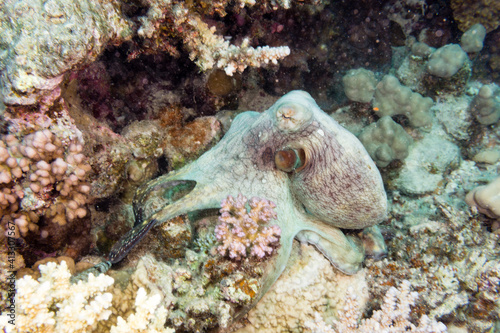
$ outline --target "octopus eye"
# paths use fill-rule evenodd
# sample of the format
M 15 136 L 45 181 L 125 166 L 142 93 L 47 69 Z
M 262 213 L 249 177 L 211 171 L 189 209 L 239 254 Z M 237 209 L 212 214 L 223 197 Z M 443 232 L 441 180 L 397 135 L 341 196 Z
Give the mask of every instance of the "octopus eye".
M 304 149 L 301 148 L 297 149 L 291 148 L 287 148 L 276 152 L 275 157 L 275 164 L 278 169 L 288 173 L 295 171 L 299 171 L 303 169 L 306 163 L 306 157 Z
M 296 103 L 286 103 L 280 106 L 279 106 L 276 112 L 277 127 L 284 131 L 289 131 L 293 132 L 299 130 L 302 126 L 310 120 L 312 116 L 312 112 L 307 108 L 300 104 Z

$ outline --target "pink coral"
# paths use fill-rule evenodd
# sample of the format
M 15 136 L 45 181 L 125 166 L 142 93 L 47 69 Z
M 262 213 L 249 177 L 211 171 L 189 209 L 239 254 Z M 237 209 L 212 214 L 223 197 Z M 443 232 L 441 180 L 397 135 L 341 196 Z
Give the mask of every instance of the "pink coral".
M 8 223 L 14 221 L 16 237 L 26 236 L 29 231 L 38 231 L 38 218 L 43 215 L 50 218 L 52 222 L 63 225 L 68 221 L 84 217 L 87 213 L 85 206 L 90 188 L 85 181 L 86 175 L 90 170 L 90 166 L 86 162 L 86 157 L 82 154 L 83 144 L 77 137 L 72 140 L 58 137 L 57 132 L 46 128 L 24 136 L 19 139 L 11 133 L 0 138 L 0 212 L 2 216 L 2 223 Z
M 235 200 L 232 196 L 229 196 L 221 202 L 220 216 L 219 219 L 220 224 L 216 226 L 215 233 L 217 240 L 223 243 L 216 249 L 222 256 L 229 252 L 229 257 L 234 259 L 239 260 L 247 256 L 247 252 L 250 251 L 250 256 L 255 257 L 262 258 L 267 254 L 272 254 L 274 246 L 278 243 L 281 230 L 277 225 L 265 226 L 271 219 L 276 219 L 277 215 L 274 209 L 276 206 L 273 202 L 255 197 L 248 200 L 250 211 L 248 212 L 246 207 L 247 199 L 240 193 Z

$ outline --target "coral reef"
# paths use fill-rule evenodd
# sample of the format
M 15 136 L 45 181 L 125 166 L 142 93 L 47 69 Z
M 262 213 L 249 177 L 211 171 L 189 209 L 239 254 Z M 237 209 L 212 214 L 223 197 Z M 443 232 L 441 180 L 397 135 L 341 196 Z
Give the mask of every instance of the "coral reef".
M 382 331 L 387 333 L 406 332 L 433 333 L 447 332 L 446 326 L 442 322 L 437 322 L 424 315 L 420 318 L 418 326 L 413 324 L 410 319 L 411 306 L 415 305 L 415 300 L 418 296 L 418 292 L 411 292 L 411 285 L 409 281 L 403 280 L 399 288 L 391 287 L 384 296 L 383 303 L 380 310 L 375 311 L 370 318 L 364 319 L 358 324 L 361 314 L 359 310 L 358 297 L 354 292 L 352 288 L 348 289 L 346 304 L 342 309 L 338 311 L 338 319 L 333 323 L 334 328 L 326 326 L 320 315 L 316 312 L 314 321 L 309 321 L 305 323 L 306 328 L 315 333 L 323 333 L 376 332 Z
M 224 256 L 227 253 L 231 259 L 240 260 L 248 254 L 258 258 L 262 258 L 273 253 L 273 249 L 279 240 L 281 230 L 277 225 L 266 226 L 272 219 L 276 219 L 275 204 L 267 200 L 254 197 L 249 200 L 240 193 L 235 200 L 231 195 L 222 201 L 220 212 L 219 223 L 215 228 L 215 235 L 218 241 L 223 243 L 217 247 L 218 253 Z M 246 207 L 247 201 L 250 208 L 248 213 Z
M 475 187 L 477 182 L 487 175 L 475 167 L 473 162 L 463 161 L 459 169 L 451 172 L 440 186 L 439 190 L 415 200 L 398 191 L 392 192 L 391 217 L 387 231 L 392 239 L 388 242 L 389 257 L 379 262 L 367 262 L 369 280 L 375 283 L 368 283 L 375 301 L 387 290 L 387 286 L 394 286 L 403 279 L 408 279 L 420 295 L 415 304 L 416 311 L 411 315 L 415 321 L 418 313 L 427 312 L 430 318 L 437 317 L 449 324 L 462 326 L 464 322 L 469 330 L 475 332 L 485 332 L 492 328 L 500 310 L 498 306 L 498 295 L 491 299 L 497 288 L 495 276 L 499 266 L 498 255 L 500 238 L 498 234 L 490 231 L 477 215 L 473 215 L 463 201 L 466 192 Z
M 317 332 L 398 331 L 443 332 L 445 323 L 449 331 L 491 332 L 497 329 L 500 310 L 500 214 L 497 208 L 500 133 L 498 99 L 499 58 L 498 1 L 353 0 L 349 1 L 236 0 L 44 1 L 6 0 L 0 6 L 0 306 L 12 306 L 14 277 L 17 281 L 16 327 L 8 324 L 10 317 L 0 316 L 5 331 L 174 332 L 303 332 L 308 327 Z M 87 275 L 91 271 L 110 268 L 106 275 Z M 360 138 L 366 149 L 339 124 Z M 216 216 L 223 199 L 222 216 Z

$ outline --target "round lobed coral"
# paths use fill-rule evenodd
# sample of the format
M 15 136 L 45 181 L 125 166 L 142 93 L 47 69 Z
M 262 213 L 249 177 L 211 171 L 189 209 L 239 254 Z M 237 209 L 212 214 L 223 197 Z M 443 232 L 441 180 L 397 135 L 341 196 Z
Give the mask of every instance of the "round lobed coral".
M 428 97 L 424 97 L 418 93 L 412 92 L 410 88 L 401 85 L 398 79 L 391 75 L 386 75 L 378 84 L 375 93 L 375 98 L 374 107 L 378 108 L 381 116 L 402 114 L 408 117 L 410 124 L 414 127 L 423 127 L 430 126 L 431 122 L 431 118 L 429 114 L 429 110 L 433 103 L 432 99 Z
M 468 29 L 462 36 L 460 41 L 460 45 L 465 52 L 472 53 L 480 52 L 483 48 L 483 44 L 486 34 L 486 29 L 482 24 L 478 23 Z
M 485 186 L 479 186 L 477 187 L 467 194 L 465 200 L 468 205 L 472 207 L 476 207 L 479 212 L 488 216 L 491 218 L 497 219 L 500 218 L 500 176 Z
M 440 77 L 445 78 L 449 78 L 456 74 L 465 64 L 468 59 L 467 55 L 458 44 L 448 44 L 438 49 L 434 52 L 432 54 L 427 65 L 427 71 L 431 74 Z
M 342 79 L 344 87 L 344 91 L 347 97 L 351 100 L 356 102 L 369 103 L 373 97 L 375 90 L 377 82 L 374 75 L 372 71 L 361 68 L 357 69 L 351 70 L 346 73 L 346 75 Z
M 20 140 L 11 134 L 4 136 L 0 141 L 0 211 L 3 216 L 3 223 L 14 220 L 17 237 L 27 235 L 28 231 L 38 231 L 38 225 L 36 224 L 41 216 L 48 218 L 51 222 L 63 225 L 78 218 L 84 218 L 87 213 L 85 206 L 90 187 L 85 181 L 86 175 L 90 170 L 90 166 L 86 164 L 86 157 L 81 153 L 83 146 L 81 140 L 75 139 L 65 143 L 49 129 L 44 129 L 24 136 Z M 48 236 L 43 230 L 40 234 L 43 239 Z
M 458 26 L 461 31 L 465 31 L 475 24 L 480 23 L 486 28 L 487 32 L 495 30 L 500 24 L 500 3 L 496 0 L 451 0 L 450 4 L 453 11 L 453 17 L 458 24 Z
M 472 113 L 476 118 L 478 122 L 484 125 L 491 125 L 496 123 L 500 118 L 500 91 L 494 83 L 489 85 L 484 85 L 480 88 L 479 92 L 472 102 L 470 108 Z
M 391 117 L 385 116 L 378 121 L 369 125 L 368 127 L 364 128 L 362 132 L 358 137 L 363 144 L 372 158 L 379 167 L 385 167 L 390 164 L 393 160 L 404 160 L 408 155 L 410 146 L 413 141 L 410 135 L 408 135 L 402 126 L 393 121 Z

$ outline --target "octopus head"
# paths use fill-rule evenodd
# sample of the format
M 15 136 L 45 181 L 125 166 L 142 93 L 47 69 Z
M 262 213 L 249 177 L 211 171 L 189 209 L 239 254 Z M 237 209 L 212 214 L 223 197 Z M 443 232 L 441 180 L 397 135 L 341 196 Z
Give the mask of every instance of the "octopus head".
M 280 99 L 269 111 L 273 112 L 276 128 L 281 134 L 281 146 L 275 150 L 274 161 L 276 169 L 289 174 L 291 191 L 308 213 L 339 228 L 360 229 L 379 223 L 386 216 L 386 197 L 382 181 L 378 170 L 361 143 L 356 137 L 341 126 L 332 118 L 321 110 L 310 95 L 302 91 L 293 91 Z

